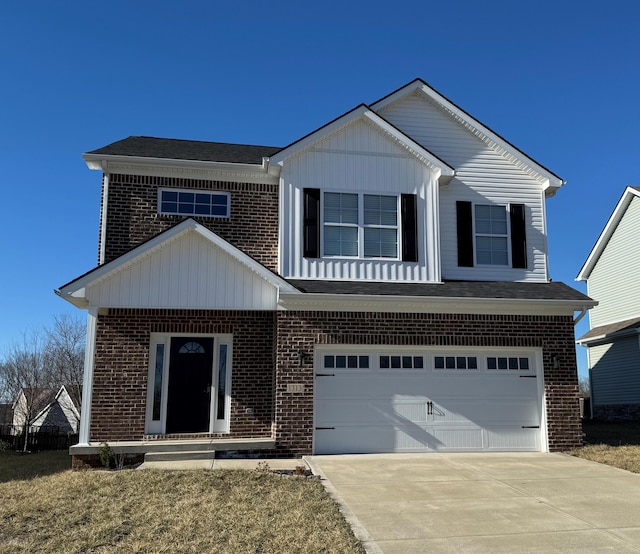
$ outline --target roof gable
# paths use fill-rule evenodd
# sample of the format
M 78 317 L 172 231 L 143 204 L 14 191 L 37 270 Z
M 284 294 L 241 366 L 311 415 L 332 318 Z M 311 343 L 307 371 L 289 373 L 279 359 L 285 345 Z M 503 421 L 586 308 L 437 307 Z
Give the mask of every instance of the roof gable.
M 629 206 L 634 198 L 640 198 L 640 187 L 628 186 L 623 193 L 614 210 L 581 269 L 575 280 L 587 282 L 593 270 L 608 244 L 625 214 Z
M 60 288 L 57 294 L 79 307 L 132 307 L 177 308 L 181 307 L 243 309 L 274 307 L 280 290 L 295 293 L 296 289 L 280 277 L 208 229 L 191 219 L 188 219 L 116 259 L 95 269 Z
M 544 181 L 547 196 L 552 196 L 558 188 L 565 184 L 565 181 L 538 162 L 534 160 L 503 137 L 485 125 L 437 91 L 421 79 L 416 79 L 379 100 L 371 105 L 371 109 L 379 113 L 389 106 L 400 101 L 405 98 L 415 94 L 420 95 L 426 101 L 432 102 L 450 118 L 455 121 L 493 149 L 498 151 L 508 159 L 520 166 L 529 173 L 533 172 L 536 176 Z
M 428 166 L 444 176 L 452 177 L 455 173 L 454 168 L 405 134 L 372 110 L 367 105 L 361 105 L 289 145 L 270 157 L 270 163 L 279 165 L 283 164 L 285 159 L 312 147 L 329 136 L 359 121 L 364 121 L 377 129 L 386 137 Z

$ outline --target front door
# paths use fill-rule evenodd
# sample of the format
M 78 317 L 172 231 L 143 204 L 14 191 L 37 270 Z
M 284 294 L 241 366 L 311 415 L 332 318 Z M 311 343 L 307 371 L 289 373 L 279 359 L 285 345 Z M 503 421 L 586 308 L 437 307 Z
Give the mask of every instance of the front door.
M 210 337 L 171 337 L 166 424 L 166 433 L 196 433 L 209 431 L 210 421 L 211 396 L 214 350 L 214 339 Z

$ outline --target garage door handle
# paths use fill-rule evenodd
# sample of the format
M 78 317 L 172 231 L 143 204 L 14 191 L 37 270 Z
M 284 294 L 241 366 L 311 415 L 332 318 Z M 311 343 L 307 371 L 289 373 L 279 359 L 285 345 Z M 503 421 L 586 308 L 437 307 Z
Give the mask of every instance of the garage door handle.
M 335 430 L 335 427 L 315 427 L 315 430 Z
M 317 372 L 316 377 L 322 377 L 335 376 L 335 374 L 322 373 L 318 373 Z
M 522 426 L 523 429 L 540 429 L 540 426 Z
M 521 375 L 518 377 L 523 378 L 536 378 L 536 375 Z

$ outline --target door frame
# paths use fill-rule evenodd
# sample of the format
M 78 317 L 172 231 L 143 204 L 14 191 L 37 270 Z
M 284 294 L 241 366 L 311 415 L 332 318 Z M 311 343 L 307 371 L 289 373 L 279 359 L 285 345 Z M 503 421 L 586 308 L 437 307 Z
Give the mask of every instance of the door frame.
M 171 339 L 181 337 L 200 337 L 213 338 L 213 359 L 211 371 L 211 397 L 209 409 L 209 426 L 206 433 L 230 433 L 231 394 L 233 349 L 232 334 L 174 333 L 151 333 L 149 344 L 149 364 L 148 369 L 145 420 L 145 434 L 160 435 L 166 434 L 166 425 Z M 220 349 L 221 345 L 226 345 L 226 372 L 224 385 L 225 391 L 225 398 L 224 415 L 222 419 L 216 418 L 219 382 L 220 356 Z M 159 409 L 159 419 L 154 419 L 156 369 L 157 369 L 161 378 L 159 405 L 155 407 Z M 162 360 L 157 360 L 158 355 L 162 355 Z

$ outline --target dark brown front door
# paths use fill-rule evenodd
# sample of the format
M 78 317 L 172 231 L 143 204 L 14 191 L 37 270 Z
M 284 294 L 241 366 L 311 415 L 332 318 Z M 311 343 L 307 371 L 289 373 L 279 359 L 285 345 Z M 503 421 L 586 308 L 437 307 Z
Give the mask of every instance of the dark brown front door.
M 205 337 L 173 337 L 171 341 L 167 407 L 166 433 L 190 433 L 205 432 L 209 430 L 214 339 Z

